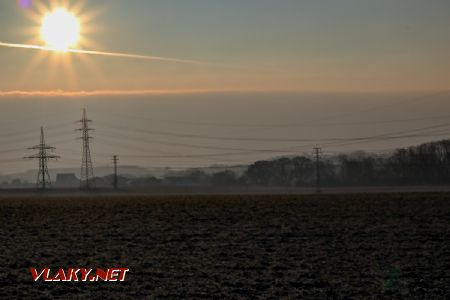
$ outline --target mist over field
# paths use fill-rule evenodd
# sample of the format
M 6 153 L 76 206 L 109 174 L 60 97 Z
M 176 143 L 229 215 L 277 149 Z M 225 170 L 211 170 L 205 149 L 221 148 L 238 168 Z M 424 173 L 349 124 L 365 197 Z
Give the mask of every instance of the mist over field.
M 445 123 L 446 117 L 450 115 L 450 108 L 447 103 L 449 95 L 445 93 L 385 94 L 257 93 L 220 93 L 200 94 L 133 96 L 85 97 L 79 98 L 63 97 L 39 98 L 26 97 L 1 99 L 1 120 L 0 135 L 2 139 L 1 151 L 5 151 L 2 160 L 13 160 L 2 165 L 1 174 L 21 172 L 35 168 L 35 163 L 20 159 L 30 153 L 25 149 L 38 143 L 40 126 L 45 126 L 47 143 L 54 146 L 61 159 L 51 163 L 51 168 L 78 167 L 81 159 L 81 141 L 77 139 L 80 134 L 74 130 L 81 125 L 75 121 L 81 119 L 81 109 L 86 108 L 93 127 L 92 155 L 95 165 L 99 167 L 111 166 L 110 156 L 115 154 L 123 157 L 121 164 L 145 167 L 171 167 L 176 168 L 203 167 L 217 164 L 224 165 L 248 164 L 261 159 L 304 154 L 311 154 L 314 146 L 324 144 L 323 149 L 326 153 L 346 152 L 358 150 L 376 151 L 393 149 L 445 138 L 445 131 L 420 136 L 378 141 L 367 141 L 346 145 L 328 145 L 332 139 L 343 138 L 367 137 L 425 127 L 435 124 Z M 242 153 L 242 150 L 274 150 L 270 152 Z M 271 141 L 271 139 L 288 139 L 289 141 Z M 286 148 L 293 150 L 282 152 Z

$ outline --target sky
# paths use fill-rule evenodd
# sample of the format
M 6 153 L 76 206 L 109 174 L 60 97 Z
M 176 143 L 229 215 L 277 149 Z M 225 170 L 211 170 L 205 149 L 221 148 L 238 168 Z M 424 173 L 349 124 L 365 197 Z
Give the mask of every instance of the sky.
M 441 124 L 450 113 L 448 102 L 450 86 L 450 2 L 445 0 L 321 0 L 226 0 L 174 0 L 18 1 L 0 1 L 0 43 L 25 45 L 21 48 L 0 46 L 0 154 L 0 174 L 33 168 L 34 162 L 14 161 L 28 154 L 21 150 L 38 142 L 39 126 L 47 127 L 47 141 L 56 143 L 63 158 L 56 166 L 77 166 L 81 153 L 74 129 L 84 107 L 95 122 L 94 161 L 107 166 L 112 154 L 123 155 L 123 163 L 147 166 L 192 166 L 216 164 L 237 164 L 287 154 L 309 152 L 314 145 L 321 145 L 331 152 L 361 149 L 374 150 L 390 149 L 443 137 L 426 131 L 422 136 L 355 144 L 332 144 L 331 139 L 366 137 L 417 129 Z M 81 21 L 81 38 L 75 49 L 106 53 L 122 53 L 130 57 L 110 56 L 29 49 L 29 46 L 46 47 L 39 35 L 39 27 L 44 14 L 41 7 L 68 7 Z M 150 60 L 143 57 L 158 56 L 169 60 Z
M 323 91 L 424 91 L 448 88 L 450 68 L 448 29 L 450 25 L 450 2 L 443 0 L 422 1 L 418 0 L 349 0 L 331 1 L 283 0 L 274 2 L 270 0 L 190 0 L 186 1 L 170 0 L 97 0 L 84 2 L 78 15 L 83 21 L 85 45 L 79 45 L 87 49 L 169 57 L 213 63 L 205 66 L 78 55 L 60 55 L 56 58 L 50 55 L 33 64 L 38 53 L 24 49 L 1 49 L 0 89 L 4 91 L 13 90 L 84 90 L 213 89 L 227 89 Z M 32 20 L 29 16 L 42 1 L 34 0 L 29 8 L 24 9 L 15 1 L 1 1 L 0 10 L 1 42 L 28 44 L 32 39 L 39 45 L 38 30 L 39 20 Z M 66 65 L 67 56 L 73 61 L 70 67 Z M 83 1 L 69 1 L 72 6 Z M 65 1 L 51 1 L 63 5 Z

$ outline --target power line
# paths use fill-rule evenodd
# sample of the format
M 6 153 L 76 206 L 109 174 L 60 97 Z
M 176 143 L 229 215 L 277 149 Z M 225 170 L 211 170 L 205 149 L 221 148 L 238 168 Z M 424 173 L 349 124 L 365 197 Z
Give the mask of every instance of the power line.
M 410 138 L 425 137 L 440 136 L 447 135 L 449 131 L 443 132 L 441 131 L 445 129 L 441 129 L 440 131 L 433 131 L 429 132 L 429 130 L 441 128 L 450 126 L 450 122 L 437 125 L 430 126 L 409 130 L 405 130 L 382 134 L 372 136 L 349 139 L 347 141 L 343 140 L 340 143 L 339 141 L 322 144 L 322 146 L 342 146 L 358 144 L 363 143 L 370 141 L 392 140 L 399 139 Z M 421 131 L 425 131 L 424 133 L 420 134 Z
M 156 144 L 168 146 L 172 146 L 189 148 L 198 149 L 212 150 L 231 151 L 247 151 L 270 152 L 274 152 L 270 149 L 266 149 L 244 148 L 218 146 L 214 146 L 195 144 L 188 143 L 170 142 L 157 140 L 153 139 L 149 140 L 146 140 L 141 137 L 134 137 L 129 134 L 121 136 L 122 139 L 126 139 L 136 141 L 152 144 Z M 113 135 L 106 132 L 102 132 L 102 137 L 117 137 L 117 135 Z
M 332 145 L 339 146 L 339 145 L 363 143 L 369 141 L 392 140 L 410 138 L 437 136 L 442 136 L 448 132 L 437 131 L 429 131 L 432 129 L 436 129 L 450 126 L 450 122 L 442 124 L 407 130 L 392 132 L 371 136 L 351 138 L 314 139 L 314 141 L 322 141 L 329 142 L 322 145 Z M 229 150 L 237 152 L 214 153 L 195 155 L 143 155 L 139 157 L 167 158 L 172 157 L 184 157 L 213 156 L 226 156 L 243 155 L 268 152 L 269 153 L 296 153 L 297 150 L 309 147 L 308 145 L 295 146 L 278 149 L 249 149 L 208 146 L 176 143 L 164 143 L 167 144 L 173 144 L 177 146 L 183 146 L 197 148 L 201 148 L 219 150 Z M 133 138 L 129 135 L 123 138 L 141 142 L 154 143 L 153 141 L 147 141 L 140 138 Z M 422 131 L 428 131 L 429 132 L 419 133 Z
M 96 140 L 111 146 L 117 147 L 121 147 L 128 150 L 133 150 L 138 151 L 144 153 L 157 153 L 152 155 L 146 154 L 130 154 L 126 155 L 126 154 L 121 155 L 122 157 L 131 158 L 162 158 L 166 157 L 171 158 L 182 158 L 186 155 L 178 153 L 163 151 L 158 151 L 153 148 L 152 149 L 137 147 L 133 145 L 120 143 L 116 140 L 112 141 L 104 138 L 109 136 L 103 134 L 102 137 L 96 137 Z M 150 144 L 158 144 L 158 142 L 153 143 L 153 141 L 148 141 L 141 139 L 133 139 L 128 136 L 121 136 L 121 140 L 129 140 L 135 142 L 142 142 Z M 203 157 L 199 156 L 198 159 L 204 159 L 217 162 L 217 159 L 213 159 L 212 157 Z M 235 162 L 243 162 L 241 161 L 227 158 L 226 161 Z M 219 158 L 221 157 L 217 156 Z
M 346 112 L 329 117 L 327 117 L 316 121 L 326 120 L 345 117 L 346 116 L 357 114 L 360 115 L 367 112 L 371 112 L 378 110 L 382 110 L 382 109 L 394 107 L 399 105 L 410 104 L 415 102 L 419 102 L 433 98 L 439 96 L 445 95 L 450 93 L 450 90 L 442 90 L 426 95 L 422 95 L 406 99 L 402 99 L 383 105 L 375 105 L 361 110 L 350 112 Z
M 157 131 L 147 130 L 139 128 L 133 128 L 110 125 L 106 125 L 109 127 L 116 130 L 131 132 L 139 132 L 151 135 L 155 135 L 177 137 L 183 138 L 202 139 L 208 140 L 227 141 L 239 141 L 262 142 L 331 142 L 364 140 L 372 138 L 371 136 L 367 137 L 362 137 L 346 138 L 342 137 L 326 138 L 267 138 L 245 137 L 216 136 L 194 134 L 189 134 L 172 132 L 162 131 Z M 434 129 L 442 127 L 449 127 L 450 123 L 446 123 L 412 130 L 400 131 L 398 134 L 411 132 L 422 131 L 429 129 Z M 393 133 L 391 134 L 386 134 L 376 135 L 375 137 L 379 136 L 397 134 Z
M 2 164 L 9 164 L 13 163 L 22 162 L 23 160 L 24 159 L 12 158 L 10 159 L 1 159 L 0 162 Z
M 308 121 L 296 123 L 271 123 L 267 124 L 245 123 L 231 123 L 209 122 L 187 121 L 172 119 L 166 119 L 152 118 L 136 115 L 129 115 L 121 113 L 119 114 L 115 113 L 114 116 L 121 117 L 128 119 L 138 119 L 156 122 L 174 124 L 199 126 L 208 127 L 225 127 L 240 128 L 244 127 L 251 128 L 279 128 L 288 127 L 311 126 L 343 126 L 350 125 L 373 124 L 392 123 L 412 121 L 419 120 L 423 120 L 424 118 L 400 120 L 364 122 L 354 122 L 350 123 L 340 122 L 328 123 L 329 120 L 357 114 L 358 115 L 365 113 L 406 104 L 406 103 L 410 104 L 415 102 L 419 102 L 440 96 L 449 94 L 449 90 L 435 92 L 427 95 L 422 95 L 406 99 L 394 100 L 391 103 L 383 105 L 374 105 L 360 110 L 340 113 Z M 437 118 L 425 118 L 433 120 Z M 449 116 L 443 116 L 440 118 L 445 118 Z M 324 123 L 320 123 L 323 121 L 327 121 Z

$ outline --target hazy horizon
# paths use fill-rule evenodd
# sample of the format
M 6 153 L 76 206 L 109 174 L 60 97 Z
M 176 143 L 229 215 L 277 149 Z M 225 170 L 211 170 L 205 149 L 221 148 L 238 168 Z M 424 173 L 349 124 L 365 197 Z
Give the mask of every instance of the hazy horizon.
M 392 149 L 445 138 L 449 127 L 434 127 L 447 123 L 446 118 L 450 116 L 449 93 L 431 94 L 312 94 L 222 93 L 216 94 L 164 95 L 124 97 L 40 98 L 2 99 L 0 136 L 2 140 L 2 174 L 37 168 L 37 162 L 21 160 L 32 152 L 25 149 L 39 143 L 39 128 L 44 125 L 47 144 L 57 147 L 55 153 L 61 156 L 59 162 L 49 162 L 49 168 L 78 167 L 81 163 L 81 141 L 75 129 L 81 125 L 75 122 L 81 118 L 81 108 L 86 108 L 94 129 L 91 149 L 95 166 L 111 166 L 111 155 L 119 155 L 121 164 L 148 167 L 203 167 L 216 164 L 234 165 L 251 163 L 259 159 L 267 159 L 284 155 L 311 154 L 314 146 L 322 146 L 325 154 L 338 152 L 359 150 L 376 151 Z M 371 138 L 367 140 L 353 140 L 364 137 Z M 334 139 L 349 138 L 344 142 Z

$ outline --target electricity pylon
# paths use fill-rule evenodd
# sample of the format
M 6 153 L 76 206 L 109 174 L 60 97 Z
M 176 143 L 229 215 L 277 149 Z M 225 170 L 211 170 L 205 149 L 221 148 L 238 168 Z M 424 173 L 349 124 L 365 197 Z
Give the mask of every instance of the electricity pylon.
M 114 179 L 113 183 L 114 189 L 118 190 L 118 172 L 117 174 L 118 156 L 116 155 L 114 155 L 112 159 L 114 166 Z
M 81 131 L 82 135 L 81 137 L 83 146 L 82 153 L 81 173 L 80 178 L 80 182 L 81 186 L 87 189 L 91 188 L 91 182 L 94 177 L 93 166 L 91 157 L 90 146 L 90 141 L 92 138 L 90 135 L 90 131 L 95 130 L 91 128 L 90 129 L 89 125 L 92 121 L 87 118 L 86 109 L 83 109 L 83 115 L 81 120 L 79 120 L 82 126 L 78 131 Z
M 51 159 L 56 159 L 60 158 L 60 156 L 49 154 L 49 152 L 54 152 L 55 148 L 47 145 L 45 142 L 44 132 L 43 127 L 41 127 L 40 144 L 27 149 L 32 150 L 38 150 L 37 154 L 25 158 L 28 159 L 37 159 L 39 162 L 39 169 L 37 179 L 37 187 L 45 190 L 51 185 L 51 181 L 48 169 L 48 161 Z
M 315 156 L 316 168 L 316 193 L 321 193 L 321 184 L 320 161 L 322 149 L 318 147 L 314 148 L 313 148 Z

